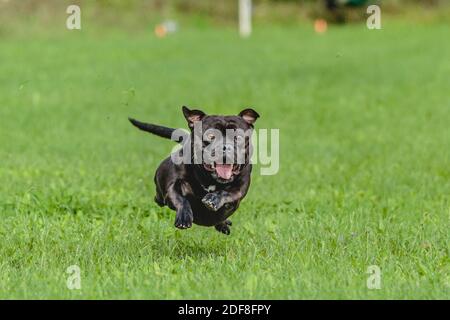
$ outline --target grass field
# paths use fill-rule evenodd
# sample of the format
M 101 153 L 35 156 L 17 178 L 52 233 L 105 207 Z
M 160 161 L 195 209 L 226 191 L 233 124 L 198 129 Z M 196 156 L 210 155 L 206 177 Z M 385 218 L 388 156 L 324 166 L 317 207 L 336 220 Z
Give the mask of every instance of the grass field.
M 387 22 L 381 31 L 368 31 L 363 24 L 333 28 L 324 36 L 316 36 L 309 26 L 259 27 L 251 39 L 241 40 L 231 28 L 202 29 L 186 28 L 166 39 L 156 39 L 150 32 L 64 31 L 18 36 L 4 35 L 0 42 L 0 298 L 124 298 L 219 299 L 420 298 L 450 298 L 450 257 L 449 242 L 450 218 L 450 58 L 449 26 L 437 24 L 417 26 Z M 213 229 L 196 226 L 184 232 L 173 228 L 174 212 L 154 204 L 153 174 L 158 164 L 172 149 L 173 143 L 137 131 L 126 121 L 128 116 L 169 126 L 186 127 L 180 108 L 183 104 L 199 107 L 210 113 L 234 114 L 251 105 L 261 114 L 256 128 L 280 128 L 280 171 L 275 176 L 261 176 L 256 166 L 250 192 L 234 216 L 231 236 L 221 235 Z M 77 264 L 81 271 L 81 290 L 68 290 L 66 268 Z M 369 265 L 381 267 L 381 290 L 369 290 L 366 285 Z

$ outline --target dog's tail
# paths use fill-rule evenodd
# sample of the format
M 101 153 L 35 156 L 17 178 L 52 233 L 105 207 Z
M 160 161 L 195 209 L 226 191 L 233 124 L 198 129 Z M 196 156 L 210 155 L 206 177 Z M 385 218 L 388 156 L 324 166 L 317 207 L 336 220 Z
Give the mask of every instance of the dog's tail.
M 131 118 L 128 118 L 131 123 L 136 127 L 141 130 L 154 134 L 160 137 L 168 139 L 172 139 L 172 136 L 173 132 L 177 129 L 146 123 L 144 123 Z M 182 136 L 181 138 L 175 140 L 173 141 L 179 142 L 183 141 Z

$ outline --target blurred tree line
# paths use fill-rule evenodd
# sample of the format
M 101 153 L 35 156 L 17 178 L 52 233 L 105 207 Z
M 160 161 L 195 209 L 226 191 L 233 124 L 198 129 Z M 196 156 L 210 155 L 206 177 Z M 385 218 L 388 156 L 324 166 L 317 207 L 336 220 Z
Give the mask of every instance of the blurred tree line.
M 199 17 L 212 22 L 235 23 L 237 19 L 238 0 L 0 0 L 0 27 L 7 21 L 19 16 L 30 16 L 50 20 L 59 12 L 64 11 L 69 4 L 77 4 L 81 6 L 86 17 L 93 17 L 96 21 L 109 23 L 117 20 L 118 15 L 123 22 L 126 18 L 134 24 L 147 23 L 152 19 L 168 18 L 175 19 L 181 19 L 189 17 Z M 285 22 L 314 19 L 320 17 L 336 22 L 357 21 L 366 18 L 365 8 L 370 4 L 381 4 L 383 14 L 395 14 L 399 16 L 405 12 L 416 11 L 415 17 L 419 17 L 425 12 L 433 12 L 432 16 L 438 16 L 446 21 L 450 21 L 450 0 L 253 0 L 254 7 L 253 15 L 256 22 Z M 335 4 L 337 8 L 331 9 Z M 441 9 L 445 6 L 446 10 Z

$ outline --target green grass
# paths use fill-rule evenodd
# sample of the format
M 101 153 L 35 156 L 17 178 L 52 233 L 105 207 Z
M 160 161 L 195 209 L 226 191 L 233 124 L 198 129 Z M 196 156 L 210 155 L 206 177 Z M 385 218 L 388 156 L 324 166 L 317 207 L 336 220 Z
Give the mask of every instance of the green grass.
M 450 298 L 449 238 L 450 223 L 450 95 L 450 58 L 449 26 L 435 24 L 417 26 L 386 23 L 381 31 L 369 31 L 362 25 L 334 28 L 324 36 L 314 35 L 310 26 L 258 28 L 251 39 L 241 41 L 232 29 L 183 29 L 177 35 L 158 41 L 151 33 L 103 32 L 61 32 L 3 37 L 0 42 L 0 298 L 194 298 L 255 299 L 355 298 Z M 174 144 L 138 131 L 127 122 L 127 116 L 172 126 L 186 127 L 181 111 L 182 104 L 199 107 L 210 113 L 234 114 L 251 105 L 261 114 L 257 128 L 280 128 L 280 172 L 273 176 L 261 176 L 256 166 L 249 194 L 233 217 L 232 234 L 227 237 L 210 228 L 196 226 L 184 232 L 173 228 L 174 212 L 154 205 L 153 173 L 160 162 L 170 151 Z M 81 267 L 82 290 L 66 289 L 66 270 L 71 264 Z M 376 264 L 382 269 L 382 289 L 370 290 L 366 287 L 367 267 Z

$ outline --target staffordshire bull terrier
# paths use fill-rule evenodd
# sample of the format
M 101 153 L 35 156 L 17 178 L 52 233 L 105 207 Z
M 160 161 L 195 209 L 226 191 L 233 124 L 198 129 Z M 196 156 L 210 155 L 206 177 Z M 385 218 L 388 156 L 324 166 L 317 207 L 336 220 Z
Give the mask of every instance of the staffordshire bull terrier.
M 241 201 L 246 195 L 250 185 L 252 166 L 250 162 L 251 152 L 251 136 L 254 124 L 259 117 L 258 113 L 252 109 L 245 109 L 236 116 L 207 115 L 202 110 L 191 110 L 183 105 L 182 110 L 188 124 L 190 132 L 142 122 L 129 118 L 130 122 L 139 129 L 161 137 L 171 139 L 182 144 L 182 148 L 174 152 L 159 165 L 154 178 L 156 189 L 155 202 L 160 206 L 167 206 L 176 212 L 175 227 L 182 229 L 190 228 L 193 223 L 204 226 L 214 226 L 217 231 L 229 235 L 232 223 L 228 218 L 237 210 Z

